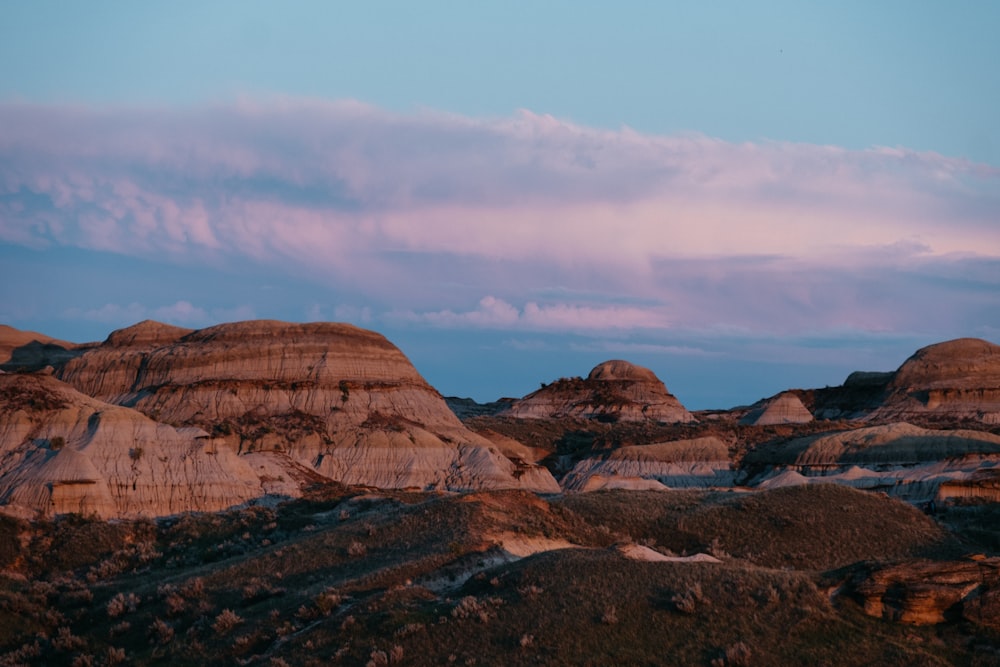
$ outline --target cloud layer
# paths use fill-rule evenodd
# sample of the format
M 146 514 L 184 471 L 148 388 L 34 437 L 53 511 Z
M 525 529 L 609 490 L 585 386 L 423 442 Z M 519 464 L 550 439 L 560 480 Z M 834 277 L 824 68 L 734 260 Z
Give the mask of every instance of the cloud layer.
M 471 118 L 434 112 L 395 114 L 359 103 L 276 99 L 188 109 L 100 108 L 0 104 L 0 243 L 34 249 L 69 247 L 181 264 L 252 262 L 263 272 L 287 273 L 332 289 L 341 308 L 413 326 L 605 334 L 716 331 L 801 335 L 830 329 L 865 332 L 934 331 L 983 335 L 1000 327 L 1000 168 L 939 155 L 878 146 L 865 151 L 769 141 L 736 144 L 696 135 L 667 137 L 585 127 L 525 110 L 509 118 Z M 100 304 L 77 309 L 78 316 L 99 320 L 139 312 L 192 322 L 212 317 L 193 295 L 177 295 L 174 307 Z

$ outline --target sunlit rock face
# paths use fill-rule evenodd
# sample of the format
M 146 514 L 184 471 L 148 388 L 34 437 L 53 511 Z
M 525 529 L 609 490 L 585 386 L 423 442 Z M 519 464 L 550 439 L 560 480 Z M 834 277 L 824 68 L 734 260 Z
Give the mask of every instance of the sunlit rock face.
M 887 385 L 887 394 L 881 406 L 868 417 L 875 420 L 906 419 L 916 416 L 979 420 L 988 423 L 1000 423 L 1000 346 L 981 339 L 963 338 L 933 345 L 920 349 L 899 367 Z
M 881 491 L 914 502 L 924 502 L 949 496 L 968 495 L 988 495 L 991 491 L 990 484 L 975 483 L 994 471 L 1000 471 L 1000 436 L 973 430 L 931 430 L 904 423 L 896 423 L 849 430 L 824 433 L 795 439 L 756 449 L 745 457 L 743 464 L 748 471 L 757 471 L 750 483 L 761 488 L 813 483 L 839 483 L 862 489 Z
M 765 401 L 760 405 L 749 412 L 740 420 L 740 424 L 763 426 L 767 425 L 807 423 L 813 421 L 813 416 L 798 397 L 794 393 L 786 392 Z
M 342 482 L 387 487 L 440 488 L 454 490 L 511 487 L 543 491 L 559 490 L 548 471 L 514 463 L 502 455 L 489 441 L 467 430 L 449 409 L 439 394 L 424 380 L 401 351 L 379 334 L 346 324 L 328 323 L 299 324 L 269 321 L 227 323 L 195 332 L 148 321 L 114 333 L 101 345 L 66 363 L 59 376 L 82 392 L 116 404 L 131 407 L 161 422 L 197 426 L 226 442 L 236 452 L 281 451 L 323 475 Z
M 244 503 L 265 494 L 262 482 L 245 459 L 200 429 L 175 427 L 154 421 L 134 410 L 102 402 L 84 395 L 48 375 L 0 374 L 0 511 L 30 518 L 70 513 L 109 518 L 169 515 L 186 511 L 215 511 Z
M 550 418 L 573 417 L 610 421 L 653 421 L 671 423 L 696 421 L 678 399 L 668 392 L 663 382 L 650 370 L 621 360 L 612 360 L 601 363 L 592 370 L 586 379 L 576 378 L 564 378 L 547 385 L 512 404 L 504 414 L 520 418 Z
M 859 572 L 854 581 L 849 584 L 855 597 L 860 598 L 865 614 L 914 625 L 933 625 L 961 617 L 970 622 L 995 629 L 999 626 L 997 613 L 1000 609 L 1000 578 L 997 574 L 1000 558 L 983 558 L 976 560 L 950 561 L 932 561 L 928 560 L 908 561 Z

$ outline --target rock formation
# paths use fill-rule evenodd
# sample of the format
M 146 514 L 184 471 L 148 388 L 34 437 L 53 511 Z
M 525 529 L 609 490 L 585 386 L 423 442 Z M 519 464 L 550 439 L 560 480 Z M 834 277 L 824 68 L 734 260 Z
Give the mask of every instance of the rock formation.
M 588 458 L 578 462 L 562 481 L 563 488 L 572 491 L 588 491 L 617 488 L 644 490 L 676 488 L 733 486 L 734 475 L 726 444 L 714 436 L 645 445 L 621 447 L 600 458 Z
M 1000 558 L 983 558 L 960 561 L 909 561 L 874 569 L 857 578 L 853 586 L 853 592 L 863 605 L 865 612 L 869 615 L 914 625 L 933 625 L 964 616 L 968 621 L 989 627 L 998 628 L 996 612 L 1000 610 L 998 597 L 1000 581 Z
M 236 452 L 278 451 L 336 481 L 374 486 L 461 489 L 516 487 L 548 492 L 559 490 L 548 471 L 523 462 L 519 465 L 502 456 L 489 441 L 467 430 L 401 352 L 381 335 L 346 324 L 323 323 L 297 324 L 268 321 L 237 322 L 194 331 L 147 321 L 112 334 L 105 342 L 63 365 L 58 376 L 84 393 L 115 404 L 132 407 L 154 419 L 168 423 L 197 426 L 225 440 Z
M 0 325 L 0 371 L 10 372 L 38 370 L 64 362 L 77 354 L 77 350 L 84 346 L 55 339 L 40 333 L 20 330 L 4 325 Z
M 156 422 L 131 409 L 111 405 L 83 395 L 48 375 L 30 374 L 0 374 L 0 504 L 7 513 L 27 517 L 73 513 L 109 518 L 167 515 L 190 510 L 212 511 L 232 507 L 265 494 L 262 482 L 247 461 L 200 429 L 178 428 Z
M 740 424 L 753 425 L 764 425 L 808 423 L 813 420 L 813 416 L 804 405 L 796 394 L 789 392 L 784 392 L 763 402 L 751 410 L 740 420 Z
M 933 345 L 920 349 L 900 366 L 887 385 L 887 394 L 881 406 L 870 415 L 871 420 L 909 419 L 915 416 L 955 419 L 967 419 L 1000 424 L 1000 346 L 981 339 L 963 338 Z
M 651 370 L 624 361 L 613 360 L 601 363 L 592 370 L 586 379 L 564 378 L 545 386 L 512 404 L 504 414 L 520 418 L 546 418 L 579 417 L 611 422 L 626 421 L 691 422 L 696 420 L 667 389 Z
M 766 488 L 801 483 L 833 482 L 870 490 L 879 490 L 914 502 L 935 499 L 943 483 L 952 488 L 956 482 L 972 479 L 986 470 L 1000 469 L 1000 436 L 973 430 L 930 430 L 904 423 L 896 423 L 798 438 L 779 444 L 762 447 L 747 454 L 743 462 L 746 469 L 759 471 L 751 483 Z

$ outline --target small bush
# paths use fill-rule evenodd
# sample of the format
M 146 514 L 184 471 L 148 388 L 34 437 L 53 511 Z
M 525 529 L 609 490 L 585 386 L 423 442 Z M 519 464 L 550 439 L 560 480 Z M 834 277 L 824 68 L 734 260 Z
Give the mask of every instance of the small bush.
M 604 610 L 601 617 L 601 622 L 606 625 L 616 625 L 618 622 L 617 610 L 615 606 L 611 605 Z
M 49 444 L 50 449 L 55 451 L 61 450 L 65 445 L 65 438 L 61 436 L 57 436 L 50 439 Z
M 149 635 L 151 643 L 168 644 L 173 640 L 175 632 L 173 627 L 161 619 L 156 618 L 150 626 L 147 634 Z
M 107 606 L 107 613 L 110 618 L 116 618 L 127 612 L 135 612 L 141 599 L 133 593 L 129 593 L 127 597 L 124 593 L 119 593 L 110 600 Z
M 219 635 L 226 634 L 243 622 L 242 618 L 229 609 L 224 609 L 215 619 L 212 625 L 213 630 Z
M 52 640 L 52 645 L 56 650 L 69 652 L 83 647 L 87 644 L 84 639 L 73 635 L 69 627 L 63 626 L 58 629 L 57 634 Z

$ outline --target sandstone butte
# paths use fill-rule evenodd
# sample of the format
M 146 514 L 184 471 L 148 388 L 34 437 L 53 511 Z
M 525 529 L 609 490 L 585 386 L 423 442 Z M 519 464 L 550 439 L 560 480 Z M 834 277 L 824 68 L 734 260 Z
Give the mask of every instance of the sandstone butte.
M 963 338 L 927 346 L 919 350 L 903 363 L 891 377 L 885 387 L 885 395 L 880 406 L 870 414 L 869 419 L 881 421 L 905 419 L 917 416 L 945 417 L 955 419 L 972 419 L 987 423 L 1000 424 L 1000 346 L 981 339 Z
M 13 372 L 0 375 L 0 507 L 20 515 L 80 512 L 106 517 L 155 516 L 190 510 L 216 510 L 270 496 L 296 496 L 309 482 L 324 479 L 375 487 L 465 491 L 500 487 L 558 493 L 561 485 L 538 463 L 545 453 L 498 434 L 488 439 L 467 429 L 397 347 L 377 333 L 340 323 L 293 324 L 269 321 L 237 322 L 195 331 L 148 321 L 112 333 L 103 343 L 78 345 L 7 327 L 0 328 L 0 369 Z M 764 488 L 826 481 L 885 492 L 915 502 L 959 496 L 1000 497 L 1000 437 L 977 431 L 925 430 L 902 420 L 943 418 L 998 423 L 1000 416 L 1000 347 L 982 340 L 962 339 L 922 348 L 893 373 L 854 373 L 842 387 L 815 391 L 809 400 L 819 414 L 860 417 L 854 427 L 758 447 L 736 469 L 723 441 L 713 436 L 624 447 L 582 459 L 562 480 L 563 491 L 610 488 L 731 487 L 737 483 Z M 563 378 L 505 406 L 506 418 L 580 418 L 611 422 L 691 423 L 695 420 L 650 369 L 614 359 L 597 365 L 586 378 Z M 804 422 L 812 418 L 797 393 L 785 392 L 756 406 L 745 418 L 759 425 Z
M 813 416 L 804 405 L 798 396 L 790 392 L 784 392 L 763 402 L 749 412 L 740 420 L 741 424 L 764 426 L 766 425 L 807 423 L 813 421 Z
M 622 360 L 609 360 L 593 368 L 586 379 L 576 378 L 563 378 L 545 386 L 515 402 L 501 414 L 519 418 L 543 419 L 548 418 L 575 417 L 613 422 L 620 421 L 654 421 L 668 423 L 683 423 L 696 421 L 694 417 L 667 389 L 651 370 Z
M 560 489 L 546 468 L 505 457 L 492 442 L 467 430 L 399 349 L 379 334 L 349 325 L 328 323 L 297 324 L 269 321 L 237 322 L 195 331 L 148 321 L 112 333 L 102 344 L 82 347 L 56 369 L 54 377 L 3 375 L 8 396 L 0 405 L 4 425 L 0 447 L 7 460 L 21 462 L 0 473 L 8 505 L 17 487 L 22 504 L 44 514 L 71 505 L 105 516 L 162 515 L 191 509 L 211 510 L 243 503 L 273 489 L 282 494 L 297 494 L 298 484 L 311 474 L 346 483 L 381 487 L 453 490 L 515 488 L 554 493 Z M 59 398 L 60 409 L 44 411 L 11 397 L 24 392 L 23 381 L 42 383 L 33 389 Z M 66 481 L 76 485 L 71 500 L 64 502 Z M 61 489 L 45 497 L 39 486 Z M 164 486 L 162 495 L 140 488 Z M 63 445 L 57 453 L 50 446 L 56 437 Z M 128 452 L 143 451 L 137 465 Z M 46 478 L 58 461 L 56 478 Z M 206 483 L 191 470 L 212 480 Z

